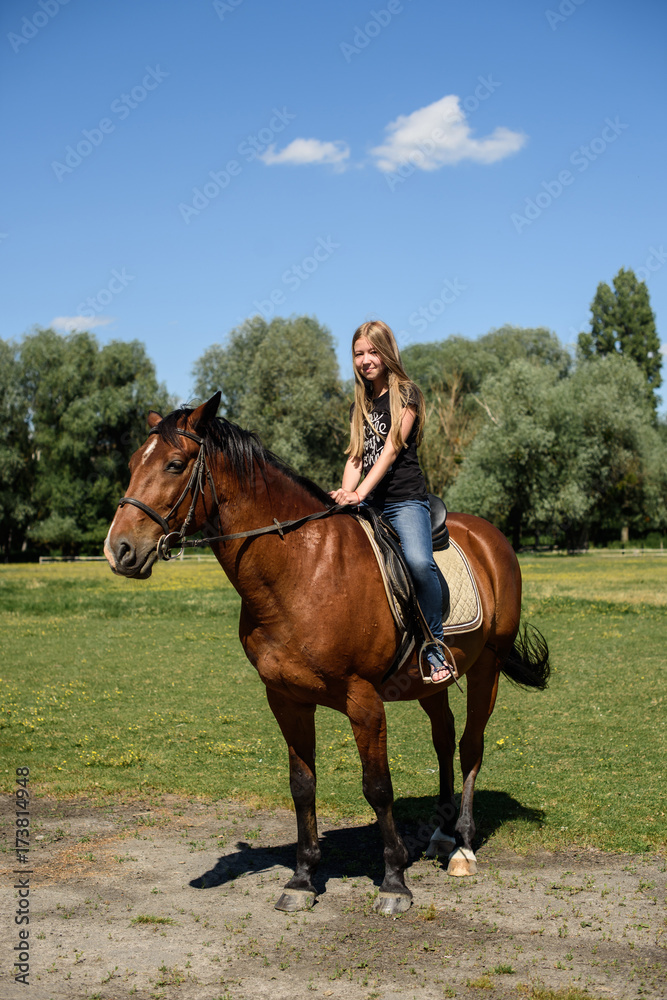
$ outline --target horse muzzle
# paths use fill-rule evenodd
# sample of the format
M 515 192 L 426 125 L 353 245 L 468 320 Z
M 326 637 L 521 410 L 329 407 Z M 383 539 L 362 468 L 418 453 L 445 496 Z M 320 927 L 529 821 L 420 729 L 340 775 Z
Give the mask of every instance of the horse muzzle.
M 137 546 L 125 535 L 120 535 L 112 541 L 108 535 L 104 545 L 104 554 L 112 570 L 115 574 L 131 578 L 146 579 L 151 576 L 153 566 L 157 558 L 156 546 L 154 541 L 143 543 Z

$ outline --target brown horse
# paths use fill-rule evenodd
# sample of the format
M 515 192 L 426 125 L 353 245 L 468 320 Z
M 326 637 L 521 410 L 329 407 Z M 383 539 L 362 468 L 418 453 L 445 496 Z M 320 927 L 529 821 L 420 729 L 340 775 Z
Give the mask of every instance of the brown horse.
M 327 515 L 332 500 L 313 483 L 295 474 L 259 443 L 255 436 L 216 416 L 220 393 L 195 409 L 178 409 L 163 419 L 154 412 L 149 415 L 150 438 L 130 459 L 131 482 L 110 527 L 104 549 L 113 572 L 144 580 L 179 528 L 179 540 L 198 531 L 226 539 L 211 543 L 212 550 L 242 599 L 239 634 L 246 654 L 266 686 L 268 701 L 288 745 L 291 788 L 298 826 L 297 866 L 276 907 L 289 910 L 311 907 L 316 895 L 312 878 L 320 857 L 315 810 L 315 706 L 334 708 L 349 718 L 363 767 L 363 793 L 376 814 L 384 845 L 385 873 L 376 908 L 385 913 L 396 914 L 410 907 L 412 895 L 403 878 L 409 855 L 394 823 L 392 783 L 387 759 L 385 701 L 417 699 L 429 718 L 440 771 L 439 824 L 430 846 L 431 856 L 445 847 L 453 874 L 471 874 L 476 870 L 472 844 L 475 831 L 472 810 L 474 784 L 482 761 L 484 730 L 495 704 L 500 671 L 524 685 L 543 689 L 549 676 L 548 652 L 542 639 L 518 638 L 522 582 L 517 560 L 506 538 L 486 520 L 461 514 L 448 515 L 449 532 L 467 555 L 476 578 L 483 608 L 483 623 L 479 630 L 450 640 L 459 673 L 467 678 L 467 719 L 460 746 L 463 787 L 458 820 L 454 797 L 454 726 L 446 684 L 424 684 L 415 657 L 390 680 L 382 682 L 400 641 L 385 595 L 375 558 L 360 524 L 348 511 Z M 275 528 L 275 522 L 321 514 L 293 530 Z M 248 531 L 269 525 L 269 533 Z

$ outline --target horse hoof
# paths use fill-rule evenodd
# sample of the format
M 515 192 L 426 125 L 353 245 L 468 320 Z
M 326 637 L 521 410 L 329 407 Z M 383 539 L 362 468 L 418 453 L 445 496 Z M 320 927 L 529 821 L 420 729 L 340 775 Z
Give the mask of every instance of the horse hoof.
M 311 909 L 316 901 L 316 896 L 315 892 L 307 890 L 291 889 L 284 891 L 278 901 L 275 905 L 275 909 L 286 912 L 292 912 Z
M 477 868 L 476 859 L 473 851 L 466 848 L 459 848 L 450 855 L 447 874 L 454 877 L 465 877 L 477 874 Z
M 431 859 L 445 856 L 450 857 L 452 853 L 456 848 L 456 842 L 455 838 L 445 834 L 438 828 L 434 833 L 425 852 L 425 857 Z
M 407 911 L 412 904 L 412 895 L 404 893 L 393 893 L 384 891 L 380 891 L 378 896 L 374 904 L 375 911 L 381 914 L 389 916 L 396 916 Z

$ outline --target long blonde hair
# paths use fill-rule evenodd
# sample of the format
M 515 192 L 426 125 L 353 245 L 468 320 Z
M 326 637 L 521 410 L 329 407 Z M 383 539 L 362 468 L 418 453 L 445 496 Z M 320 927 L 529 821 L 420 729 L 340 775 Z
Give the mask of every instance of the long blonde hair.
M 410 380 L 403 366 L 394 334 L 386 324 L 379 320 L 364 323 L 355 331 L 352 341 L 352 356 L 357 341 L 362 337 L 366 338 L 377 352 L 387 369 L 391 422 L 390 439 L 397 452 L 408 446 L 402 435 L 401 424 L 402 413 L 409 404 L 417 402 L 417 445 L 422 440 L 425 418 L 425 407 L 423 395 L 417 385 Z M 352 415 L 350 445 L 346 451 L 354 459 L 362 459 L 364 447 L 364 427 L 366 423 L 372 428 L 370 413 L 372 409 L 372 383 L 364 378 L 355 366 L 355 403 Z

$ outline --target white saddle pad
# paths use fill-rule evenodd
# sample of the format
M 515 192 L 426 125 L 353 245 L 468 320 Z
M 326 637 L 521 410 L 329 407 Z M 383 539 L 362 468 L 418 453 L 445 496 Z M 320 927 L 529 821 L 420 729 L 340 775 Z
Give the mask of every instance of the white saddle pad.
M 467 559 L 457 543 L 450 539 L 448 548 L 434 553 L 435 559 L 449 587 L 450 593 L 450 607 L 448 616 L 443 622 L 445 637 L 472 631 L 479 627 L 482 621 L 482 610 L 477 585 Z M 367 534 L 379 566 L 388 601 L 397 625 L 400 629 L 405 630 L 405 624 L 386 575 L 383 559 L 374 537 L 372 528 L 365 520 L 359 519 L 359 523 Z

